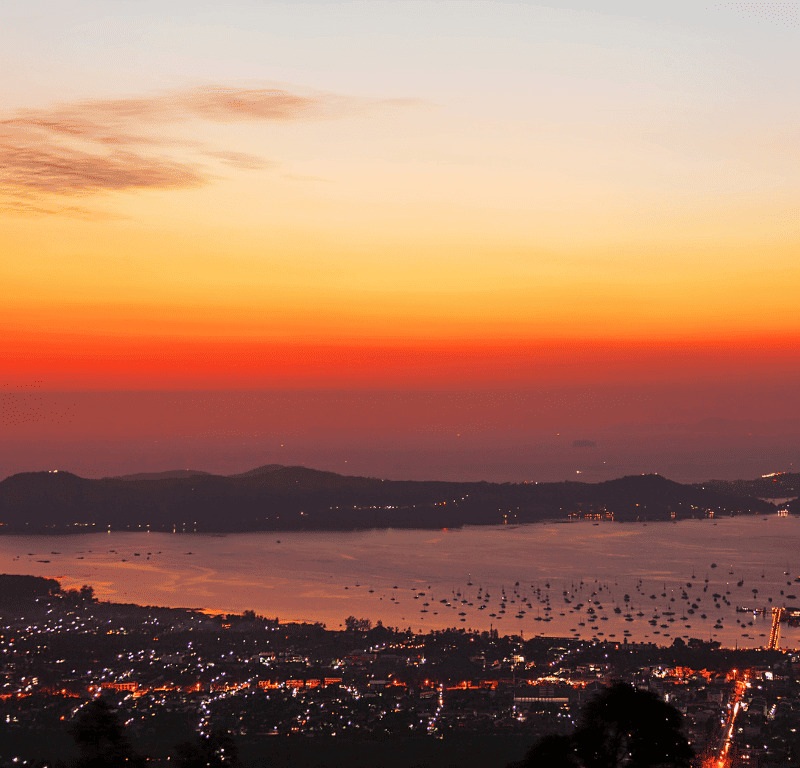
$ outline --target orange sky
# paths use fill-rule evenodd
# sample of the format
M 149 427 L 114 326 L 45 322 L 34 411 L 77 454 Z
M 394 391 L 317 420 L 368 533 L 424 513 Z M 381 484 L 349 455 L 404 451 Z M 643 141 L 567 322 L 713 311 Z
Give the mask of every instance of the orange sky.
M 600 337 L 500 341 L 480 339 L 375 342 L 368 339 L 344 340 L 326 343 L 272 339 L 105 335 L 60 333 L 30 334 L 21 331 L 5 344 L 5 385 L 13 389 L 28 381 L 52 390 L 172 389 L 179 390 L 248 389 L 440 389 L 502 389 L 540 385 L 676 384 L 684 383 L 711 388 L 722 383 L 746 386 L 776 379 L 794 382 L 800 374 L 800 337 L 757 337 L 612 340 Z
M 464 4 L 414 2 L 285 4 L 141 3 L 33 0 L 15 5 L 0 37 L 0 68 L 9 74 L 0 123 L 0 230 L 3 294 L 0 310 L 2 391 L 267 390 L 520 391 L 538 387 L 684 388 L 690 395 L 666 399 L 676 415 L 767 416 L 765 402 L 786 416 L 787 400 L 769 400 L 772 385 L 800 389 L 800 259 L 796 110 L 786 95 L 797 87 L 796 16 L 784 9 L 759 20 L 733 6 L 615 1 L 544 8 L 527 2 Z M 606 421 L 635 416 L 620 405 Z M 719 388 L 740 394 L 719 405 Z

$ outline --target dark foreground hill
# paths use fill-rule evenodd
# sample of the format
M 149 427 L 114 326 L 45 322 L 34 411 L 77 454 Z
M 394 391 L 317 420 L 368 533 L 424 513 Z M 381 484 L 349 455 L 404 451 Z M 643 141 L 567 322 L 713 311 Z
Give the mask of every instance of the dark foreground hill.
M 382 527 L 417 527 L 434 528 L 489 524 L 516 524 L 576 516 L 612 516 L 617 520 L 664 520 L 706 516 L 710 510 L 716 515 L 774 513 L 773 504 L 737 493 L 679 484 L 657 475 L 632 476 L 600 483 L 463 483 L 432 481 L 396 481 L 347 476 L 301 467 L 267 466 L 232 477 L 206 474 L 154 476 L 150 475 L 89 480 L 67 472 L 20 473 L 0 481 L 0 532 L 84 532 L 108 529 L 232 532 L 254 530 L 325 530 Z

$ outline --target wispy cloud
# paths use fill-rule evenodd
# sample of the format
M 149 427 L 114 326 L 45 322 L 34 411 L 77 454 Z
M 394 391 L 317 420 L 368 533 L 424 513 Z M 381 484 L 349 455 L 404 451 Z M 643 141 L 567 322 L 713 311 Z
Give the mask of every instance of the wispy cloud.
M 201 170 L 189 164 L 164 157 L 147 156 L 125 149 L 118 149 L 106 154 L 61 145 L 50 137 L 20 136 L 18 132 L 16 136 L 0 138 L 0 163 L 4 169 L 4 191 L 27 190 L 55 194 L 72 194 L 154 187 L 167 189 L 172 188 L 197 186 L 206 180 Z
M 40 199 L 34 200 L 32 196 L 18 195 L 0 196 L 0 213 L 24 216 L 64 216 L 94 221 L 118 220 L 126 217 L 117 214 L 86 207 L 45 202 Z
M 257 156 L 251 154 L 231 151 L 206 151 L 206 155 L 214 158 L 231 167 L 250 170 L 257 170 L 276 165 Z
M 59 105 L 49 109 L 28 109 L 0 121 L 0 192 L 8 202 L 1 208 L 30 214 L 69 213 L 70 208 L 44 204 L 39 197 L 52 195 L 71 196 L 151 188 L 164 189 L 189 188 L 207 184 L 214 176 L 204 163 L 176 157 L 175 149 L 188 144 L 164 135 L 165 128 L 195 120 L 215 122 L 253 121 L 280 122 L 317 119 L 356 112 L 371 106 L 400 106 L 413 101 L 401 100 L 367 101 L 329 94 L 306 96 L 275 89 L 229 88 L 214 86 L 158 94 L 150 98 L 94 99 Z M 257 170 L 272 166 L 272 162 L 250 154 L 189 144 L 203 157 L 212 158 L 233 168 Z M 86 209 L 74 209 L 80 216 Z

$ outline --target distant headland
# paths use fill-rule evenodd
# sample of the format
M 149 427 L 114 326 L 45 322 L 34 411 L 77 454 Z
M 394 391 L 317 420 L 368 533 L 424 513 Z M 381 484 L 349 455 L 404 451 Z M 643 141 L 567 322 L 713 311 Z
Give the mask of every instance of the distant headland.
M 124 530 L 231 532 L 263 530 L 346 530 L 395 527 L 427 528 L 530 523 L 553 519 L 576 520 L 654 521 L 745 514 L 774 514 L 779 508 L 768 499 L 793 499 L 780 506 L 787 514 L 799 512 L 796 488 L 800 487 L 800 475 L 785 473 L 752 480 L 715 481 L 687 486 L 654 474 L 629 476 L 605 482 L 509 483 L 424 481 L 401 481 L 344 475 L 303 467 L 272 464 L 234 475 L 223 476 L 190 469 L 92 479 L 59 470 L 19 473 L 0 481 L 0 533 L 55 533 Z
M 719 481 L 684 486 L 658 475 L 635 475 L 598 483 L 508 483 L 381 480 L 373 477 L 354 477 L 302 467 L 271 464 L 234 475 L 215 475 L 191 469 L 110 477 L 92 480 L 64 471 L 22 472 L 0 482 L 0 533 L 86 533 L 104 530 L 231 532 L 267 530 L 346 530 L 393 527 L 426 528 L 533 523 L 551 519 L 578 520 L 654 521 L 743 514 L 774 514 L 778 508 L 769 500 L 796 497 L 800 476 L 787 473 L 751 480 Z M 800 512 L 796 498 L 781 505 L 787 514 Z

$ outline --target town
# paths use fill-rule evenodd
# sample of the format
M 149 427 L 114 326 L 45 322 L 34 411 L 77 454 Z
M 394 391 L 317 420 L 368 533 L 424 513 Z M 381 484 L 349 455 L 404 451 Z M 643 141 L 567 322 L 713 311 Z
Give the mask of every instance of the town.
M 786 649 L 724 649 L 716 642 L 676 638 L 670 646 L 556 637 L 527 638 L 453 628 L 421 634 L 348 616 L 343 630 L 329 631 L 321 624 L 286 623 L 248 611 L 240 615 L 210 615 L 198 611 L 98 602 L 91 586 L 64 592 L 54 579 L 3 576 L 0 636 L 0 765 L 46 765 L 71 754 L 70 727 L 87 703 L 101 698 L 117 711 L 138 752 L 155 763 L 175 764 L 175 745 L 222 732 L 235 744 L 242 764 L 299 764 L 313 764 L 314 750 L 338 750 L 350 760 L 367 743 L 396 757 L 405 750 L 424 751 L 432 767 L 446 750 L 448 764 L 505 766 L 518 759 L 543 734 L 566 734 L 574 728 L 583 705 L 615 680 L 651 691 L 682 713 L 685 733 L 699 764 L 767 766 L 791 764 L 799 759 L 800 654 Z

